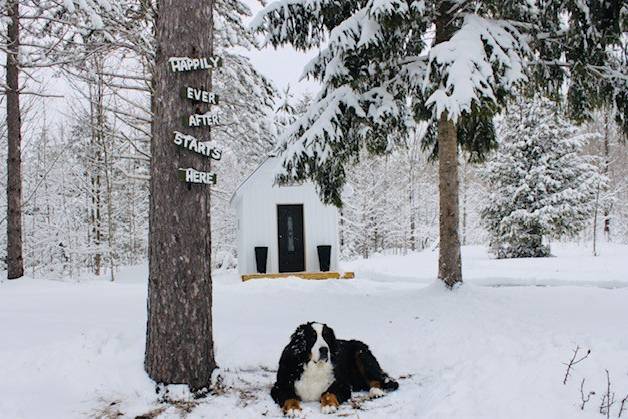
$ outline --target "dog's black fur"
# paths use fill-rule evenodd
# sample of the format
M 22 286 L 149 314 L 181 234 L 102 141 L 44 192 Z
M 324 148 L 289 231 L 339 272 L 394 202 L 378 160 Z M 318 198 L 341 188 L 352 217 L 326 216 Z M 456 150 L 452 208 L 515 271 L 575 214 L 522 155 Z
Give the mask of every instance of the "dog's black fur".
M 350 399 L 352 391 L 368 391 L 373 387 L 390 391 L 395 390 L 399 387 L 398 383 L 389 377 L 381 368 L 377 360 L 365 343 L 355 340 L 344 340 L 336 339 L 334 331 L 324 323 L 322 335 L 329 348 L 329 355 L 333 368 L 334 381 L 325 393 L 330 393 L 336 396 L 338 403 L 342 403 Z M 311 349 L 318 337 L 312 326 L 314 322 L 300 325 L 292 335 L 290 342 L 283 351 L 279 363 L 276 382 L 271 391 L 272 398 L 278 405 L 283 407 L 286 401 L 292 399 L 300 400 L 295 390 L 295 384 L 300 378 L 306 365 L 310 360 Z

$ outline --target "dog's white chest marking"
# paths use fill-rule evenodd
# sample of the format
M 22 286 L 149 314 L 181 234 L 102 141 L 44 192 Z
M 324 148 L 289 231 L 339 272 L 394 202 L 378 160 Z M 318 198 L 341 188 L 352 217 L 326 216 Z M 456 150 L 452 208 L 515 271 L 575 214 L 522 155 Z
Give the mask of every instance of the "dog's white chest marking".
M 316 363 L 312 362 L 308 362 L 305 366 L 302 374 L 299 380 L 295 382 L 295 388 L 296 394 L 300 397 L 302 401 L 318 401 L 323 393 L 325 392 L 334 381 L 333 367 L 331 362 L 320 362 Z

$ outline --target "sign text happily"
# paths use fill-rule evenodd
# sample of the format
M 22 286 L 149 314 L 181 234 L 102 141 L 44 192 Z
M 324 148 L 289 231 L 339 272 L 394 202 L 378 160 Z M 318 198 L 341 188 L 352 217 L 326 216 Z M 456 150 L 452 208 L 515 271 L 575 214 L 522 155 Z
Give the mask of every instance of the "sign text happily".
M 213 56 L 208 57 L 195 58 L 185 57 L 171 57 L 169 60 L 172 72 L 183 72 L 201 70 L 211 70 L 222 66 L 223 61 L 221 57 Z

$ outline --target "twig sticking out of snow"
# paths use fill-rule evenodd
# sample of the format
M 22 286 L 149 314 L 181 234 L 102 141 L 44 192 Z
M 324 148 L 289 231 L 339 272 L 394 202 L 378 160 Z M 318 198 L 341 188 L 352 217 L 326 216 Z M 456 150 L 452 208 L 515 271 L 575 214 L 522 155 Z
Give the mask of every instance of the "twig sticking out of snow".
M 592 395 L 595 395 L 595 391 L 589 391 L 586 397 L 585 398 L 583 387 L 584 389 L 585 378 L 583 378 L 581 383 L 580 390 L 582 403 L 581 406 L 581 410 L 584 410 L 584 408 L 586 404 L 590 399 Z
M 621 418 L 623 412 L 626 408 L 626 403 L 628 400 L 628 393 L 621 401 L 620 408 L 618 414 L 618 418 Z
M 606 415 L 607 419 L 611 418 L 610 417 L 610 413 L 611 407 L 615 402 L 615 394 L 611 392 L 611 387 L 610 378 L 608 370 L 605 369 L 607 378 L 607 385 L 606 392 L 603 397 L 601 403 L 599 412 Z
M 591 351 L 590 348 L 585 355 L 578 359 L 576 359 L 580 348 L 581 347 L 577 346 L 569 363 L 564 365 L 568 366 L 567 367 L 563 382 L 564 385 L 566 385 L 571 369 L 577 364 L 584 360 L 585 359 L 590 355 Z

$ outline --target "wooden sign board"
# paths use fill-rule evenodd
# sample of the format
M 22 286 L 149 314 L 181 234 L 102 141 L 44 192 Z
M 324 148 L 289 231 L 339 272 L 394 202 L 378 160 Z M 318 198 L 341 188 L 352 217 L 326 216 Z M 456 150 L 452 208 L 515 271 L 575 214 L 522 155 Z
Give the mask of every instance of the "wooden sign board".
M 173 143 L 178 146 L 186 149 L 201 155 L 209 157 L 214 160 L 220 160 L 222 156 L 222 151 L 216 143 L 212 141 L 200 141 L 196 138 L 190 135 L 187 135 L 175 130 Z
M 182 169 L 184 168 L 178 168 L 178 177 L 180 181 L 188 183 L 205 184 L 216 185 L 217 181 L 217 177 L 215 173 L 211 172 L 206 172 L 198 171 L 192 168 Z
M 212 105 L 218 105 L 219 100 L 219 96 L 213 92 L 186 86 L 182 90 L 182 97 L 196 102 L 205 103 Z
M 188 57 L 172 57 L 168 59 L 173 72 L 183 72 L 203 70 L 211 70 L 223 66 L 223 58 L 215 56 L 211 56 L 209 57 L 192 58 Z
M 220 118 L 218 114 L 207 113 L 205 114 L 193 114 L 188 117 L 183 117 L 183 121 L 184 125 L 191 128 L 206 127 L 212 127 L 220 124 Z

